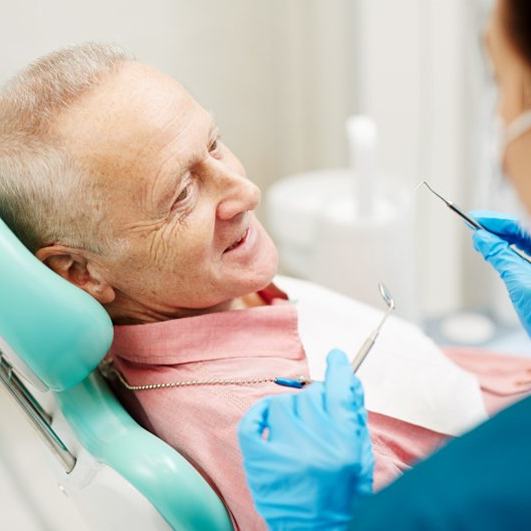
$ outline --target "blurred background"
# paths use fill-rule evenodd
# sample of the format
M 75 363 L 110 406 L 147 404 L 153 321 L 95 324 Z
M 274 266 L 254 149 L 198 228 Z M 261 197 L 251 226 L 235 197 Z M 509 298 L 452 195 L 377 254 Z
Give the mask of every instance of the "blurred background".
M 31 60 L 57 48 L 89 40 L 117 43 L 143 61 L 176 77 L 216 117 L 225 143 L 242 159 L 250 177 L 264 190 L 264 201 L 259 214 L 281 248 L 282 272 L 315 280 L 372 304 L 379 304 L 374 276 L 387 283 L 403 316 L 420 323 L 438 342 L 487 346 L 516 353 L 529 348 L 499 281 L 471 248 L 469 232 L 461 222 L 424 190 L 414 191 L 422 178 L 465 209 L 486 208 L 517 212 L 517 206 L 495 167 L 494 91 L 483 56 L 481 34 L 491 1 L 487 0 L 223 0 L 93 0 L 89 3 L 63 0 L 0 0 L 0 83 L 6 80 Z M 25 440 L 26 427 L 13 422 L 12 435 L 0 430 L 0 452 L 12 452 L 12 460 L 0 460 L 0 527 L 18 529 L 81 529 L 83 525 L 61 507 L 60 494 L 46 504 L 57 503 L 57 511 L 44 510 L 38 498 L 47 479 L 38 466 L 41 449 L 8 442 Z M 355 113 L 372 118 L 371 145 L 359 144 L 350 150 L 344 122 Z M 17 472 L 9 469 L 18 461 L 33 480 L 33 495 L 17 498 Z M 363 219 L 359 208 L 368 192 L 382 204 Z M 356 186 L 366 170 L 377 185 L 371 192 Z M 13 406 L 0 395 L 1 420 L 14 417 Z M 374 298 L 366 289 L 373 285 Z

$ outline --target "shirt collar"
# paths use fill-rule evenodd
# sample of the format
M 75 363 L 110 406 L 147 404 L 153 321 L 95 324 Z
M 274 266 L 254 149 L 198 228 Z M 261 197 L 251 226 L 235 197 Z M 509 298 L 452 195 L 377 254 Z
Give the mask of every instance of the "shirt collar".
M 111 355 L 126 359 L 130 362 L 153 365 L 171 365 L 228 358 L 281 356 L 290 359 L 298 359 L 303 349 L 298 332 L 297 312 L 295 306 L 289 303 L 287 295 L 273 284 L 258 292 L 268 305 L 244 309 L 227 311 L 140 325 L 118 325 L 114 327 L 114 339 L 110 351 Z

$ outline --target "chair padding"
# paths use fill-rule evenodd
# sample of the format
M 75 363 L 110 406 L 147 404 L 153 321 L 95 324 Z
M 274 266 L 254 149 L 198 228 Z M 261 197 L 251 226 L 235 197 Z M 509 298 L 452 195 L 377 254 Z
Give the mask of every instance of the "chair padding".
M 0 219 L 0 337 L 4 339 L 15 353 L 47 387 L 57 391 L 69 388 L 84 380 L 97 366 L 108 350 L 112 341 L 113 330 L 111 321 L 107 313 L 97 301 L 50 270 L 25 248 L 4 222 Z

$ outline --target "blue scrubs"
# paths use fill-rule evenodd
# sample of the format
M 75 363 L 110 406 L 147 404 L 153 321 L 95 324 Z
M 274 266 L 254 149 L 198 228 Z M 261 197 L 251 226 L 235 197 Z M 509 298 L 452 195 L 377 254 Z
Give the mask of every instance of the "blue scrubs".
M 506 531 L 531 530 L 531 396 L 498 414 L 493 418 L 462 437 L 454 440 L 427 460 L 419 464 L 390 486 L 359 504 L 350 530 L 399 531 L 435 530 L 484 531 L 499 530 Z

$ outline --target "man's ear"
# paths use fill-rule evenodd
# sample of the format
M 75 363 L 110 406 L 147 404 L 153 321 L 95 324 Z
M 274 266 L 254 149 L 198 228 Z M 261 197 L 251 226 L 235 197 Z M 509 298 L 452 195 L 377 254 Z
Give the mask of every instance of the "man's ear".
M 35 253 L 36 257 L 56 273 L 68 281 L 87 292 L 102 304 L 107 304 L 113 301 L 116 295 L 114 290 L 110 284 L 108 284 L 100 273 L 98 267 L 80 251 L 56 244 L 41 248 Z

